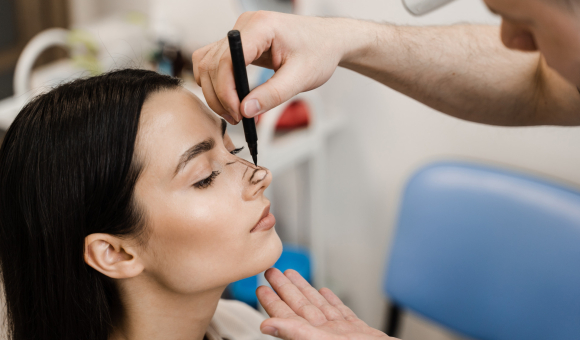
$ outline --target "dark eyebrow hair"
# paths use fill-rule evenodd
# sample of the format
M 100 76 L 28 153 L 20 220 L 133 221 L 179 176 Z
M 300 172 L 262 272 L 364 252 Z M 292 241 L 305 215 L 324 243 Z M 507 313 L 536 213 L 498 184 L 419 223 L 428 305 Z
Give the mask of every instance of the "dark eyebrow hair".
M 210 151 L 215 145 L 214 139 L 210 138 L 203 141 L 193 146 L 183 153 L 181 156 L 174 173 L 174 177 L 186 166 L 188 162 L 202 153 Z
M 221 125 L 222 135 L 222 139 L 225 135 L 225 133 L 227 128 L 227 124 L 225 120 L 223 119 L 221 119 Z

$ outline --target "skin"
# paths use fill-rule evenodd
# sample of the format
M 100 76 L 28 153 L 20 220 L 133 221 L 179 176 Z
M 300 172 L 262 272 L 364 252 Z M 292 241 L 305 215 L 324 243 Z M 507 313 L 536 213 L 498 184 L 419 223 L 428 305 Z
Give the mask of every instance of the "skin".
M 192 59 L 195 79 L 202 89 L 209 106 L 217 113 L 235 125 L 243 117 L 256 116 L 284 102 L 299 93 L 317 88 L 328 80 L 339 65 L 365 75 L 442 112 L 468 121 L 505 126 L 545 125 L 580 126 L 580 0 L 484 0 L 489 8 L 503 18 L 501 27 L 466 25 L 443 27 L 400 27 L 350 19 L 305 17 L 269 12 L 246 12 L 240 16 L 234 27 L 241 32 L 246 62 L 276 70 L 274 76 L 264 84 L 256 88 L 240 103 L 236 94 L 227 41 L 223 39 L 193 52 Z M 371 328 L 358 319 L 328 290 L 315 291 L 294 273 L 269 271 L 267 277 L 278 295 L 264 287 L 257 289 L 258 298 L 271 317 L 262 324 L 262 332 L 290 340 L 389 339 L 385 334 Z
M 520 1 L 512 0 L 508 1 L 492 0 L 485 0 L 488 7 L 494 12 L 502 16 L 501 37 L 503 44 L 509 48 L 525 51 L 540 51 L 548 66 L 555 70 L 573 85 L 580 86 L 580 8 L 578 2 L 573 0 L 568 7 L 565 1 L 554 1 L 538 0 Z
M 136 145 L 137 155 L 145 167 L 136 185 L 135 194 L 138 204 L 145 213 L 145 241 L 134 238 L 121 238 L 106 234 L 90 234 L 85 241 L 85 261 L 96 270 L 114 279 L 121 293 L 122 315 L 111 339 L 202 339 L 214 313 L 220 296 L 229 283 L 258 273 L 272 266 L 281 254 L 281 242 L 274 228 L 250 232 L 261 218 L 269 202 L 263 194 L 273 178 L 267 169 L 255 166 L 231 153 L 235 148 L 227 134 L 222 137 L 221 121 L 190 92 L 182 89 L 156 93 L 150 96 L 143 106 Z M 192 159 L 176 173 L 176 168 L 183 154 L 194 145 L 212 138 L 215 146 Z M 216 171 L 220 172 L 207 187 L 195 187 L 196 183 L 203 183 Z M 275 221 L 272 215 L 261 221 L 273 226 Z
M 459 25 L 444 27 L 409 27 L 380 24 L 350 19 L 305 17 L 269 12 L 248 12 L 241 15 L 234 27 L 241 31 L 246 62 L 273 69 L 277 72 L 268 82 L 256 88 L 240 103 L 236 95 L 227 43 L 224 39 L 195 51 L 192 57 L 195 78 L 202 89 L 210 107 L 230 122 L 236 123 L 244 116 L 249 117 L 265 112 L 299 93 L 319 87 L 330 78 L 338 65 L 361 73 L 440 111 L 465 120 L 489 124 L 509 126 L 534 125 L 580 125 L 580 95 L 576 87 L 580 85 L 580 4 L 574 0 L 574 12 L 549 0 L 486 0 L 487 5 L 503 17 L 501 33 L 494 26 Z
M 274 289 L 263 286 L 258 288 L 257 295 L 261 304 L 272 318 L 264 321 L 261 326 L 261 332 L 284 339 L 346 340 L 350 339 L 381 340 L 396 339 L 388 337 L 385 333 L 370 327 L 356 316 L 331 290 L 324 288 L 319 291 L 315 289 L 297 272 L 290 269 L 283 274 L 275 268 L 270 268 L 264 275 Z

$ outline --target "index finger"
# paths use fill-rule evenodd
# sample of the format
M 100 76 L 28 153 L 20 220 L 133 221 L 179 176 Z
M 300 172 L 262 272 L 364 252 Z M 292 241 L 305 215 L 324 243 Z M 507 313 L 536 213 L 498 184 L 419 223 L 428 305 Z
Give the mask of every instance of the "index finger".
M 326 288 L 322 288 L 319 292 L 328 302 L 339 310 L 342 314 L 345 319 L 349 321 L 353 321 L 358 320 L 358 318 L 355 313 L 340 300 L 330 289 Z
M 196 82 L 199 86 L 201 86 L 200 69 L 200 63 L 211 49 L 217 42 L 205 46 L 201 48 L 200 48 L 193 52 L 192 57 L 193 75 Z
M 238 123 L 242 118 L 240 111 L 240 101 L 236 89 L 232 61 L 229 47 L 226 46 L 221 52 L 220 50 L 221 56 L 216 56 L 218 59 L 218 67 L 210 72 L 210 76 L 214 85 L 214 90 L 217 97 L 223 106 Z
M 289 269 L 284 273 L 286 277 L 288 277 L 293 284 L 299 289 L 308 300 L 322 311 L 328 320 L 345 320 L 342 314 L 337 308 L 332 305 L 314 288 L 296 271 L 291 269 Z
M 266 286 L 261 286 L 256 289 L 256 294 L 260 303 L 266 311 L 270 317 L 277 318 L 284 318 L 297 317 L 297 314 L 283 301 L 280 298 L 272 289 Z
M 313 325 L 318 326 L 328 321 L 320 309 L 311 303 L 289 279 L 281 272 L 275 268 L 270 268 L 265 273 L 265 277 L 272 287 L 284 302 L 298 315 L 305 319 Z

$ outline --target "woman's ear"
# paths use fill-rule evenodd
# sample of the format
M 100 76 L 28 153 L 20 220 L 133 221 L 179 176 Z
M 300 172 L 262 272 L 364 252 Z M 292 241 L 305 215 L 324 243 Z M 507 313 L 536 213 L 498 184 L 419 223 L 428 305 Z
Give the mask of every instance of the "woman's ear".
M 85 243 L 84 256 L 85 262 L 96 270 L 109 277 L 118 279 L 135 277 L 143 271 L 144 267 L 134 247 L 128 246 L 126 240 L 107 234 L 90 234 L 85 239 Z

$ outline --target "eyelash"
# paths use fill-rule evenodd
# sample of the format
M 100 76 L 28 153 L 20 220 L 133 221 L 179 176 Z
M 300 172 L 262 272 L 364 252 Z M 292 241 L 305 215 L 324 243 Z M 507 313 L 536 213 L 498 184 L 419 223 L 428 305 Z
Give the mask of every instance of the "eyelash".
M 204 179 L 194 184 L 193 186 L 198 189 L 204 189 L 208 187 L 212 184 L 214 179 L 220 174 L 220 171 L 212 171 L 211 175 Z
M 242 151 L 244 149 L 243 145 L 242 147 L 238 148 L 235 149 L 230 152 L 233 155 L 235 155 Z
M 208 187 L 212 184 L 214 179 L 220 174 L 220 171 L 212 171 L 211 175 L 204 179 L 200 181 L 195 183 L 193 186 L 198 189 L 204 189 Z M 242 151 L 244 147 L 240 147 L 235 149 L 230 152 L 233 155 L 237 154 Z

